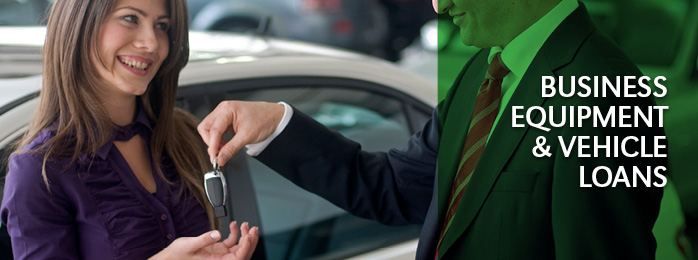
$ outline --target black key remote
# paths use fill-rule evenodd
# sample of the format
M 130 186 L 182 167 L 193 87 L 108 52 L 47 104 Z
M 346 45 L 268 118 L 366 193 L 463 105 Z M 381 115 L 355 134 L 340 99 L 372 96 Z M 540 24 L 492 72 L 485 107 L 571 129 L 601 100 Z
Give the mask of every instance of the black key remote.
M 209 201 L 214 208 L 214 212 L 216 217 L 223 217 L 227 216 L 226 204 L 228 195 L 227 186 L 226 182 L 225 177 L 221 171 L 215 159 L 214 160 L 213 167 L 213 171 L 206 173 L 204 176 L 205 191 Z

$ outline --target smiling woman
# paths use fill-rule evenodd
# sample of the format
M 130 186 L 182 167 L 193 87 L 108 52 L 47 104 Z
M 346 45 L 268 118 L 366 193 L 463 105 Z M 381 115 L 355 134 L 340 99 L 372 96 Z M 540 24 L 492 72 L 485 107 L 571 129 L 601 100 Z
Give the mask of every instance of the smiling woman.
M 203 191 L 203 173 L 209 168 L 204 145 L 195 130 L 196 123 L 191 115 L 174 107 L 179 74 L 189 57 L 186 4 L 184 0 L 161 0 L 149 1 L 127 0 L 56 0 L 49 17 L 43 56 L 43 84 L 40 103 L 26 134 L 19 142 L 15 152 L 10 159 L 0 216 L 11 237 L 15 259 L 143 259 L 153 256 L 160 259 L 214 257 L 225 259 L 249 259 L 257 242 L 257 228 L 244 224 L 239 227 L 242 235 L 238 243 L 237 223 L 231 223 L 231 236 L 221 243 L 219 231 L 208 231 L 217 226 Z
M 165 9 L 164 2 L 145 6 L 140 9 L 134 5 L 140 1 L 123 0 L 111 14 L 106 18 L 99 35 L 99 59 L 102 66 L 97 67 L 100 77 L 117 88 L 105 90 L 112 97 L 140 95 L 144 94 L 148 85 L 155 75 L 164 60 L 168 55 L 169 48 L 168 35 L 168 30 L 170 19 Z

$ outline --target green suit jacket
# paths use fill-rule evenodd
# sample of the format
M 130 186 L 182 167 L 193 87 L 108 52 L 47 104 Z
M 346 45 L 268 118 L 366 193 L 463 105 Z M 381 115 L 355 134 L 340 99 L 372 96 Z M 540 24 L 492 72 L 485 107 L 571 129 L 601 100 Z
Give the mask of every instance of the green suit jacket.
M 561 136 L 568 142 L 572 136 L 664 136 L 663 130 L 657 127 L 619 128 L 594 128 L 587 124 L 582 128 L 560 127 L 547 132 L 532 127 L 512 128 L 511 106 L 539 106 L 556 108 L 555 123 L 560 121 L 559 112 L 561 106 L 597 106 L 604 112 L 611 106 L 653 106 L 655 101 L 650 98 L 619 98 L 541 97 L 541 76 L 563 76 L 568 87 L 571 76 L 608 76 L 643 75 L 622 51 L 594 26 L 584 6 L 580 4 L 579 8 L 563 21 L 547 40 L 533 61 L 514 93 L 491 136 L 466 190 L 451 227 L 438 252 L 439 259 L 654 259 L 656 244 L 652 231 L 659 210 L 662 188 L 641 186 L 634 188 L 580 188 L 580 166 L 585 166 L 585 183 L 591 183 L 591 170 L 598 166 L 607 166 L 615 173 L 619 167 L 624 167 L 632 179 L 632 166 L 638 166 L 644 172 L 648 166 L 666 165 L 666 158 L 579 158 L 574 154 L 568 158 L 563 155 L 557 136 Z M 488 50 L 483 50 L 467 63 L 444 101 L 439 106 L 439 136 L 437 189 L 439 220 L 443 220 L 478 90 L 486 71 Z M 538 136 L 545 136 L 553 156 L 538 158 L 532 154 Z M 600 174 L 599 181 L 605 182 L 605 174 Z M 534 122 L 540 121 L 542 115 L 538 114 Z

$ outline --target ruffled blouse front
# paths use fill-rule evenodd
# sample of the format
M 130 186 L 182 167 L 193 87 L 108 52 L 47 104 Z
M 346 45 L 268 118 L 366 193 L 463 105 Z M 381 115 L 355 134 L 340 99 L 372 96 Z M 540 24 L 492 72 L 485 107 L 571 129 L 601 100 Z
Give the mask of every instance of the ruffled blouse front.
M 41 154 L 27 152 L 11 156 L 0 216 L 12 239 L 13 252 L 16 259 L 145 259 L 157 253 L 178 237 L 199 235 L 210 230 L 210 224 L 203 208 L 191 194 L 180 195 L 181 184 L 172 161 L 164 155 L 162 162 L 163 174 L 175 185 L 169 185 L 153 171 L 157 191 L 152 195 L 142 186 L 113 142 L 117 140 L 128 140 L 134 135 L 139 134 L 148 140 L 152 130 L 145 114 L 141 111 L 132 125 L 115 130 L 113 139 L 103 146 L 94 157 L 81 155 L 76 162 L 66 169 L 70 159 L 63 159 L 47 162 L 46 169 L 50 191 L 46 187 L 41 175 L 43 158 Z M 53 133 L 45 130 L 26 148 L 33 149 L 48 141 Z

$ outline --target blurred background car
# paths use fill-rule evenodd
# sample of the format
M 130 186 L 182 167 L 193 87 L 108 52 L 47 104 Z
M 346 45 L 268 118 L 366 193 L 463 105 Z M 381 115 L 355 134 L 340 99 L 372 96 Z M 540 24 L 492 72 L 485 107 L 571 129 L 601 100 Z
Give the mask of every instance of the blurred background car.
M 401 51 L 419 37 L 419 30 L 424 23 L 436 17 L 429 1 L 421 0 L 187 0 L 190 20 L 190 29 L 197 30 L 240 32 L 270 35 L 279 38 L 291 39 L 334 46 L 394 61 L 399 59 Z M 45 16 L 53 0 L 0 0 L 0 25 L 44 25 L 46 21 Z
M 188 0 L 191 22 L 190 29 L 241 32 L 254 32 L 260 27 L 269 26 L 264 33 L 278 37 L 294 39 L 331 45 L 366 53 L 373 53 L 379 50 L 386 38 L 387 27 L 386 12 L 382 5 L 373 0 L 232 0 Z
M 380 151 L 404 146 L 410 135 L 419 130 L 429 117 L 436 102 L 435 85 L 422 77 L 401 69 L 386 61 L 336 49 L 266 37 L 220 33 L 190 32 L 190 61 L 181 74 L 177 105 L 191 112 L 201 120 L 222 100 L 256 100 L 276 102 L 283 100 L 329 127 L 360 143 L 365 150 Z M 355 256 L 373 259 L 414 259 L 417 238 L 421 229 L 418 225 L 391 227 L 353 216 L 323 199 L 298 187 L 245 153 L 240 153 L 224 166 L 230 195 L 228 216 L 220 222 L 225 234 L 230 220 L 247 221 L 260 227 L 260 243 L 252 259 L 344 259 Z M 44 27 L 0 27 L 0 35 L 7 36 L 0 39 L 0 67 L 8 68 L 15 64 L 25 64 L 0 78 L 0 145 L 2 177 L 7 172 L 6 161 L 11 144 L 23 134 L 37 104 L 41 81 L 40 66 Z M 0 260 L 11 254 L 6 230 L 0 228 Z
M 293 39 L 335 46 L 368 54 L 394 61 L 399 58 L 400 51 L 409 45 L 419 34 L 419 28 L 427 21 L 436 17 L 429 1 L 417 0 L 188 0 L 191 22 L 190 29 L 241 32 L 250 32 L 257 31 L 283 38 Z

